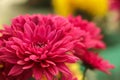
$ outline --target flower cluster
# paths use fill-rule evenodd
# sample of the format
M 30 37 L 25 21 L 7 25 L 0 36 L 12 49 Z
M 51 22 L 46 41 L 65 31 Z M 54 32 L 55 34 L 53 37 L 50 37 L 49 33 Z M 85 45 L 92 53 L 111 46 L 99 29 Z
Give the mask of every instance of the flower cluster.
M 115 67 L 106 61 L 105 61 L 97 55 L 95 54 L 94 49 L 104 49 L 105 45 L 102 41 L 102 36 L 100 33 L 100 29 L 93 23 L 86 20 L 82 20 L 82 18 L 78 16 L 77 18 L 72 17 L 64 18 L 59 16 L 51 15 L 41 15 L 37 14 L 39 15 L 31 15 L 19 16 L 13 19 L 11 24 L 10 26 L 4 25 L 4 30 L 0 30 L 0 78 L 4 80 L 24 80 L 22 79 L 27 80 L 32 77 L 36 80 L 59 80 L 57 79 L 66 80 L 74 80 L 74 78 L 72 78 L 72 74 L 70 70 L 66 64 L 76 63 L 77 61 L 81 60 L 84 65 L 91 69 L 98 69 L 104 72 L 109 73 L 109 69 L 111 69 Z

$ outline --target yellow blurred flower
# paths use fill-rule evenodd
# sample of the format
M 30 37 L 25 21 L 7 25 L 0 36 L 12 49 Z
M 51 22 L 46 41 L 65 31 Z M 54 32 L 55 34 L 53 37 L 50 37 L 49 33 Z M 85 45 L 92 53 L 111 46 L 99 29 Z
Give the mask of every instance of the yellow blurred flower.
M 77 78 L 77 80 L 82 80 L 82 76 L 83 77 L 81 70 L 80 72 L 80 65 L 78 63 L 74 63 L 72 64 L 68 64 L 68 66 L 72 73 L 74 78 Z
M 76 10 L 81 10 L 86 12 L 94 16 L 104 16 L 106 13 L 108 9 L 108 0 L 52 0 L 53 6 L 56 13 L 63 16 L 68 16 L 70 14 L 74 14 Z
M 0 29 L 3 29 L 2 25 L 0 23 Z

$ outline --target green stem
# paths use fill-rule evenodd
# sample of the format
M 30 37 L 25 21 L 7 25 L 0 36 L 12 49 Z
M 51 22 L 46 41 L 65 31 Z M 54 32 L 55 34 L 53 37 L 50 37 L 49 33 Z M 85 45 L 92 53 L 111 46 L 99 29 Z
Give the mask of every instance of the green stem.
M 83 80 L 85 80 L 86 73 L 88 69 L 86 66 L 85 69 L 83 73 Z

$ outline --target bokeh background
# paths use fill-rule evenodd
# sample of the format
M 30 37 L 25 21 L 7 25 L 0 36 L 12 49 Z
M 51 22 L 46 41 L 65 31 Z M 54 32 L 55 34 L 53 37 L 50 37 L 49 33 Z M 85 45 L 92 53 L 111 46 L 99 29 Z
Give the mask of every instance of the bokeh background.
M 84 18 L 90 21 L 94 21 L 102 30 L 102 32 L 104 35 L 104 40 L 107 45 L 107 49 L 103 51 L 100 51 L 100 55 L 104 57 L 104 58 L 108 60 L 113 64 L 114 64 L 116 68 L 110 72 L 112 72 L 112 74 L 111 75 L 107 75 L 101 72 L 97 71 L 90 71 L 90 69 L 87 73 L 87 80 L 120 80 L 120 0 L 0 0 L 0 28 L 2 28 L 2 25 L 6 24 L 10 24 L 11 19 L 19 15 L 28 14 L 39 14 L 37 13 L 46 14 L 57 14 L 66 17 L 69 15 L 72 15 L 77 16 L 75 15 L 80 15 Z

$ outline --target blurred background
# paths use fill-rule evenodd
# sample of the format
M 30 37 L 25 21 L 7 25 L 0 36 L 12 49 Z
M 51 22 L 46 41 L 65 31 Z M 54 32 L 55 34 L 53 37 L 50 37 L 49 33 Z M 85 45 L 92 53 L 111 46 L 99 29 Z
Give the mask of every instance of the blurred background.
M 102 74 L 104 73 L 98 71 L 94 71 L 94 72 L 89 70 L 87 74 L 87 80 L 120 80 L 120 0 L 0 0 L 0 28 L 2 28 L 2 25 L 6 24 L 10 24 L 11 19 L 19 15 L 28 14 L 39 14 L 37 13 L 44 14 L 57 14 L 66 17 L 69 15 L 73 15 L 75 16 L 80 15 L 85 19 L 95 22 L 102 30 L 102 32 L 104 35 L 104 40 L 107 45 L 107 49 L 103 51 L 100 52 L 100 55 L 104 57 L 104 58 L 108 60 L 113 64 L 114 64 L 116 68 L 113 70 L 111 75 Z

